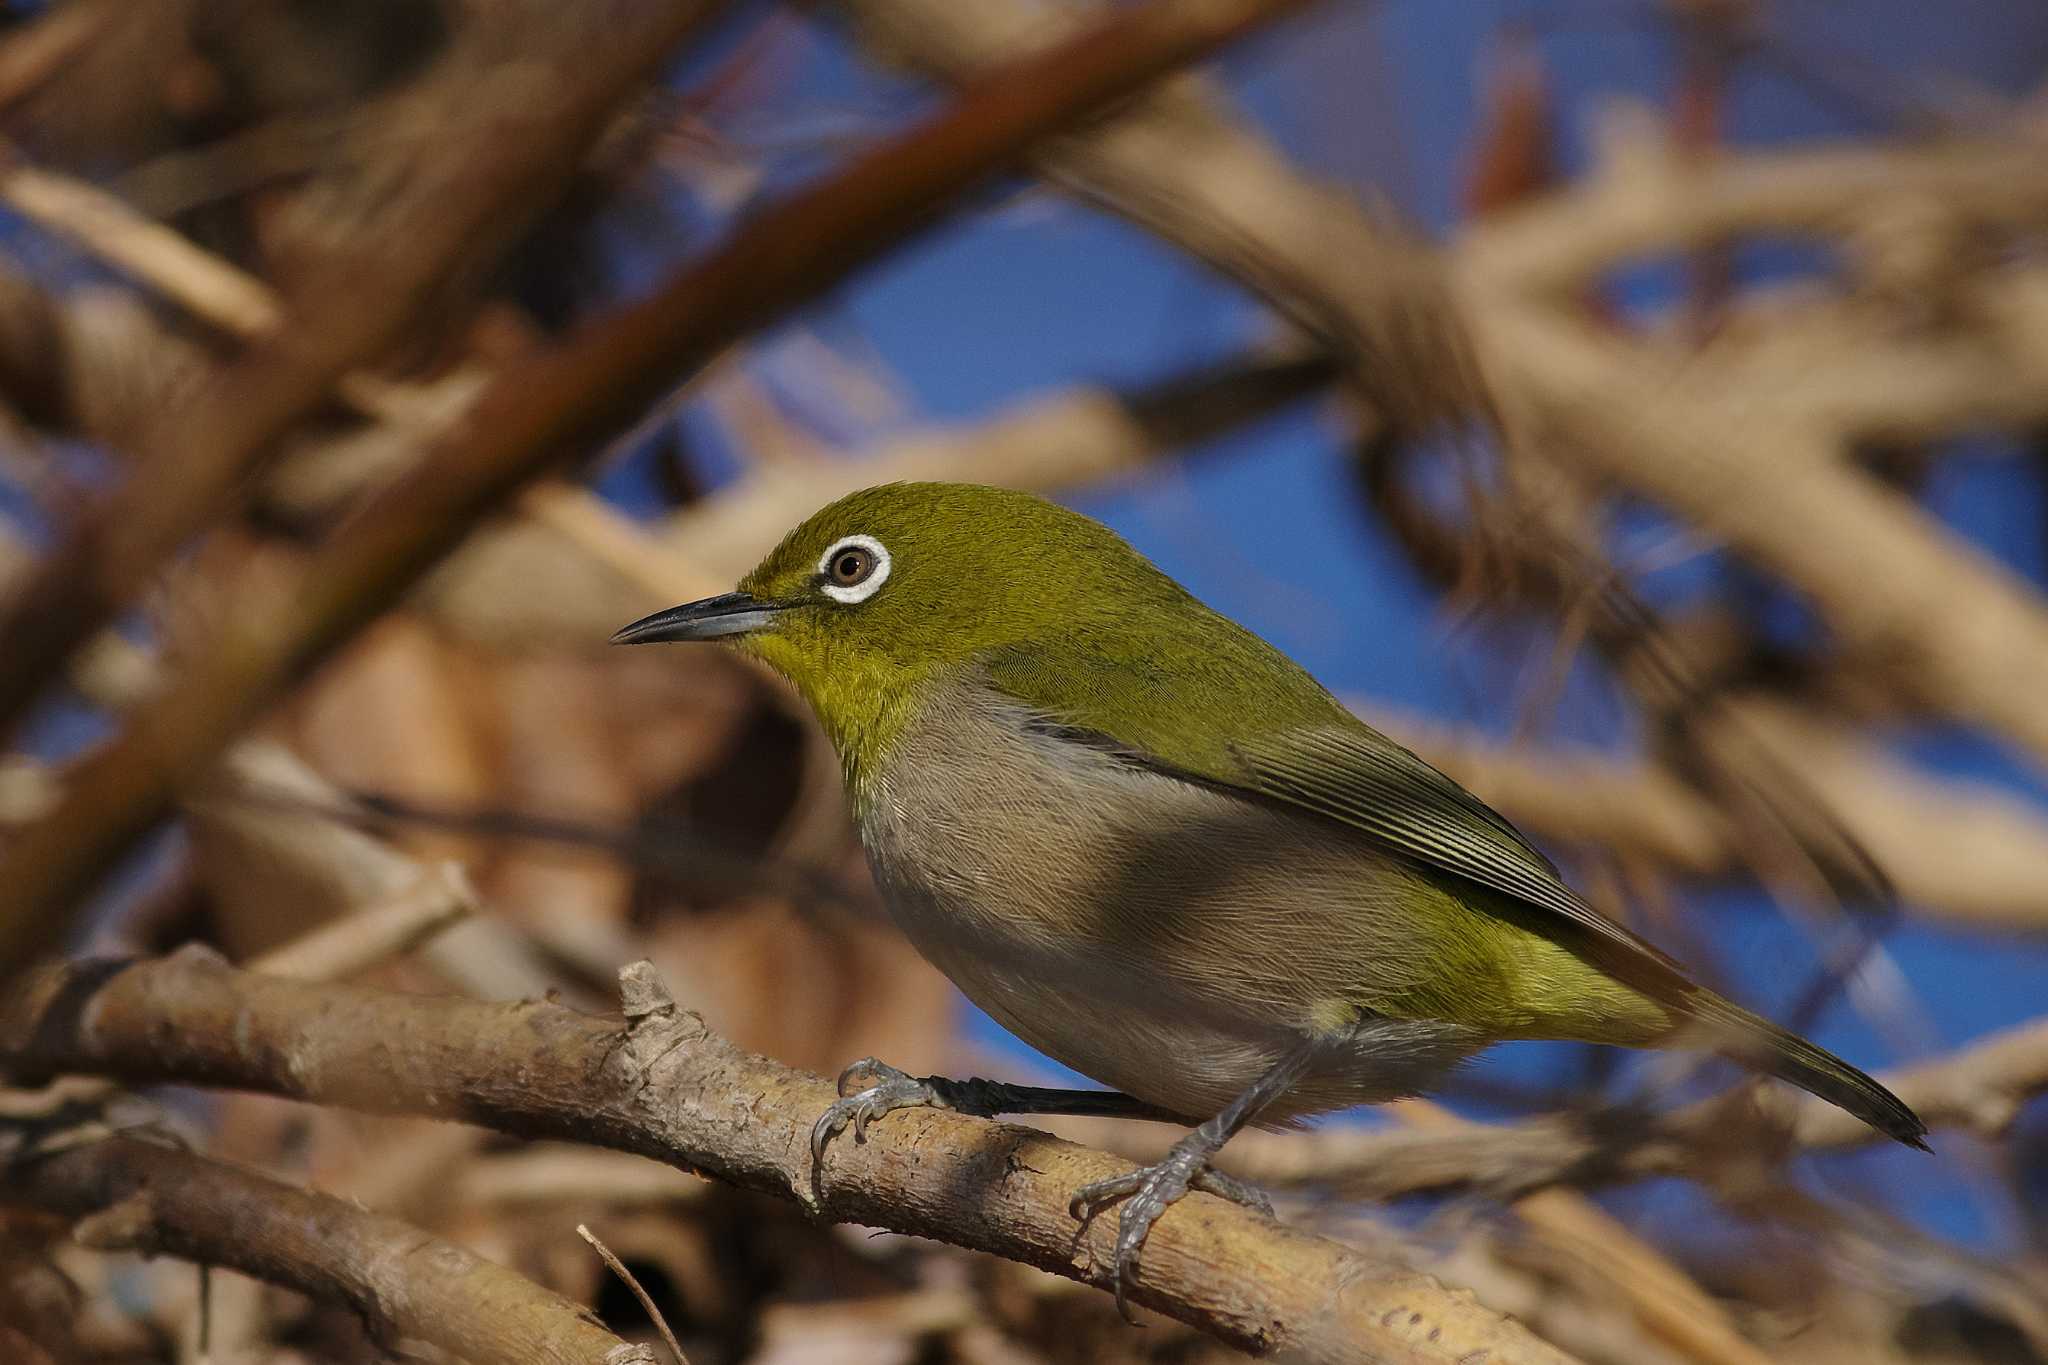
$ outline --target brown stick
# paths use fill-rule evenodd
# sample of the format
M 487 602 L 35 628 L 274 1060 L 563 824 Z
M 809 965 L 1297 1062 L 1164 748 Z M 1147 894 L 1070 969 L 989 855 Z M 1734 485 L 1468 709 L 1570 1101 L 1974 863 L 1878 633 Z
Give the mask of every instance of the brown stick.
M 1434 251 L 1414 235 L 1367 215 L 1348 192 L 1307 178 L 1259 136 L 1231 119 L 1202 83 L 1191 80 L 1154 90 L 1083 133 L 1044 145 L 1033 159 L 1033 169 L 1060 188 L 1124 217 L 1244 285 L 1329 347 L 1351 382 L 1397 430 L 1414 430 L 1447 415 L 1463 418 L 1485 406 L 1473 360 Z M 957 85 L 989 65 L 1042 47 L 1087 18 L 1089 7 L 1027 5 L 1011 0 L 836 0 L 868 49 L 882 59 Z
M 631 1270 L 613 1251 L 584 1224 L 578 1223 L 576 1230 L 615 1277 L 625 1284 L 659 1331 L 678 1365 L 690 1365 L 688 1358 L 655 1301 Z
M 1802 711 L 1736 703 L 1725 721 L 1705 721 L 1709 735 L 1738 725 L 1759 738 L 1817 794 L 1850 834 L 1870 850 L 1894 882 L 1909 911 L 1988 931 L 2033 934 L 2048 926 L 2048 908 L 2039 889 L 2048 883 L 2048 821 L 2034 804 L 1986 785 L 1938 777 L 1898 759 L 1878 745 Z M 1739 830 L 1711 800 L 1654 764 L 1568 745 L 1506 744 L 1413 715 L 1365 707 L 1365 718 L 1408 745 L 1534 835 L 1644 858 L 1684 878 L 1717 878 L 1750 874 Z
M 1824 614 L 1845 648 L 1894 666 L 1903 690 L 2006 737 L 2048 767 L 2048 719 L 2026 679 L 2048 674 L 2048 605 L 2016 574 L 1947 531 L 1907 498 L 1829 458 L 1826 440 L 1801 430 L 1747 423 L 1719 397 L 1673 381 L 1669 368 L 1601 335 L 1593 327 L 1504 299 L 1490 299 L 1471 312 L 1475 336 L 1504 397 L 1511 397 L 1559 437 L 1553 445 L 1581 468 L 1637 489 L 1801 589 Z
M 350 635 L 459 542 L 468 529 L 569 452 L 625 431 L 656 401 L 737 339 L 824 290 L 908 236 L 991 171 L 1011 162 L 1034 140 L 1302 5 L 1307 0 L 1221 0 L 1194 6 L 1155 0 L 990 77 L 944 111 L 771 210 L 649 298 L 553 352 L 515 367 L 494 385 L 470 423 L 330 540 L 307 566 L 299 594 L 232 622 L 182 681 L 139 716 L 121 738 L 78 771 L 63 805 L 25 833 L 0 872 L 0 971 L 53 944 L 69 903 L 166 811 L 174 787 L 213 755 L 268 698 Z
M 155 424 L 132 479 L 40 563 L 36 577 L 1 612 L 0 735 L 11 730 L 66 657 L 138 596 L 158 567 L 201 528 L 234 505 L 249 473 L 287 429 L 324 397 L 341 373 L 375 354 L 395 337 L 457 260 L 471 255 L 523 207 L 541 204 L 603 127 L 609 112 L 718 6 L 711 0 L 674 0 L 656 5 L 610 6 L 581 18 L 526 18 L 495 33 L 500 13 L 469 26 L 471 49 L 444 57 L 440 77 L 392 98 L 365 126 L 384 129 L 391 145 L 422 148 L 424 152 L 377 187 L 375 215 L 349 222 L 334 194 L 309 191 L 305 224 L 327 218 L 315 269 L 289 302 L 300 325 L 286 326 L 202 387 L 182 409 Z M 536 80 L 532 54 L 513 50 L 519 37 L 570 40 L 578 59 L 549 68 L 548 79 Z
M 1105 480 L 1155 461 L 1167 452 L 1231 429 L 1330 384 L 1335 368 L 1322 356 L 1286 356 L 1262 362 L 1255 358 L 1180 377 L 1155 389 L 1130 391 L 1080 385 L 1032 397 L 980 422 L 905 432 L 847 458 L 804 458 L 754 465 L 745 477 L 672 514 L 660 527 L 660 544 L 693 564 L 705 594 L 726 590 L 794 524 L 834 498 L 877 483 L 922 480 L 984 482 L 1045 493 Z
M 429 1342 L 467 1360 L 515 1365 L 654 1365 L 650 1349 L 626 1343 L 594 1321 L 587 1310 L 510 1270 L 405 1222 L 369 1213 L 344 1200 L 304 1190 L 189 1153 L 127 1139 L 111 1139 L 17 1162 L 0 1172 L 0 1202 L 77 1219 L 76 1239 L 92 1249 L 172 1256 L 223 1267 L 356 1309 L 375 1340 L 389 1348 L 405 1337 Z
M 188 950 L 158 962 L 61 964 L 41 970 L 0 1016 L 0 1065 L 16 1073 L 93 1072 L 129 1080 L 237 1087 L 350 1108 L 467 1120 L 519 1135 L 604 1144 L 805 1204 L 826 1218 L 901 1231 L 995 1254 L 1101 1286 L 1109 1282 L 1114 1230 L 1102 1219 L 1080 1233 L 1065 1204 L 1078 1185 L 1128 1169 L 1122 1162 L 1035 1131 L 935 1110 L 898 1113 L 872 1127 L 865 1145 L 841 1139 L 815 1171 L 807 1144 L 810 1124 L 834 1098 L 829 1083 L 735 1048 L 672 1003 L 645 963 L 625 972 L 626 1024 L 585 1016 L 551 1003 L 494 1004 L 281 981 L 234 969 L 202 950 Z M 1134 1298 L 1246 1350 L 1284 1352 L 1301 1361 L 1433 1365 L 1478 1358 L 1500 1365 L 1561 1365 L 1567 1358 L 1520 1327 L 1404 1268 L 1276 1224 L 1223 1200 L 1195 1194 L 1168 1212 L 1149 1239 Z

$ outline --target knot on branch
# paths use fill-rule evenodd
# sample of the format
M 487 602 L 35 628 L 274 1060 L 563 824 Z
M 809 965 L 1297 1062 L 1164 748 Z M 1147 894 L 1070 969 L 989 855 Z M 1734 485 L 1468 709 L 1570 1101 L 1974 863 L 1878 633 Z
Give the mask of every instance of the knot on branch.
M 650 961 L 642 959 L 623 968 L 620 973 L 621 1006 L 630 1028 L 651 1017 L 672 1015 L 677 1009 L 673 996 Z
M 139 1191 L 102 1210 L 82 1217 L 73 1226 L 72 1236 L 78 1244 L 91 1250 L 111 1252 L 133 1252 L 147 1256 L 158 1254 L 161 1249 L 157 1213 L 152 1200 L 146 1192 Z
M 653 1084 L 653 1067 L 679 1049 L 715 1038 L 701 1016 L 678 1006 L 672 994 L 651 962 L 643 959 L 628 965 L 620 971 L 621 1008 L 627 1024 L 621 1041 L 639 1087 Z

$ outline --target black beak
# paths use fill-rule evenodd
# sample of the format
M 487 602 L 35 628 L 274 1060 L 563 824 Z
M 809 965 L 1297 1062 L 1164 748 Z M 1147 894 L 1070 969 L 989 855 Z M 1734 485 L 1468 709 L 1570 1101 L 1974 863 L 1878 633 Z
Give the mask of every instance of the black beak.
M 610 638 L 613 644 L 707 641 L 749 633 L 767 627 L 782 608 L 744 593 L 733 592 L 682 605 L 650 615 L 621 629 Z

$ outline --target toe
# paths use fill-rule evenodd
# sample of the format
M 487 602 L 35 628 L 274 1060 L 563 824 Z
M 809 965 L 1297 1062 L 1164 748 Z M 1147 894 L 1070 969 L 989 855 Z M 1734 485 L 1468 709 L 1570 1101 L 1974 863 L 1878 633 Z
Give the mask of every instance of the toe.
M 837 1104 L 828 1108 L 813 1125 L 810 1142 L 814 1163 L 822 1164 L 826 1148 L 833 1137 L 844 1127 L 846 1119 Z
M 1147 1175 L 1146 1168 L 1128 1174 L 1092 1182 L 1079 1188 L 1070 1200 L 1068 1208 L 1071 1216 L 1085 1223 L 1092 1220 L 1107 1205 L 1130 1196 L 1141 1188 Z
M 875 1057 L 866 1057 L 852 1063 L 839 1074 L 836 1083 L 837 1092 L 842 1096 L 847 1096 L 855 1090 L 872 1088 L 876 1081 L 902 1075 Z
M 1094 1182 L 1078 1190 L 1070 1202 L 1069 1213 L 1086 1225 L 1108 1204 L 1120 1199 L 1127 1200 L 1119 1216 L 1113 1268 L 1114 1291 L 1120 1315 L 1135 1323 L 1128 1298 L 1135 1285 L 1145 1240 L 1164 1211 L 1185 1194 L 1204 1169 L 1202 1162 L 1177 1154 L 1158 1164 L 1125 1175 Z
M 1140 1325 L 1129 1301 L 1128 1292 L 1132 1285 L 1131 1279 L 1123 1267 L 1119 1265 L 1115 1291 L 1115 1303 L 1119 1316 L 1129 1325 L 1135 1327 Z
M 1125 1320 L 1135 1325 L 1136 1320 L 1129 1304 L 1129 1294 L 1135 1288 L 1144 1244 L 1159 1216 L 1178 1194 L 1159 1190 L 1159 1184 L 1173 1182 L 1148 1181 L 1147 1186 L 1127 1202 L 1120 1216 L 1114 1269 L 1118 1312 Z
M 1272 1201 L 1262 1190 L 1246 1182 L 1212 1169 L 1205 1169 L 1193 1178 L 1192 1187 L 1237 1203 L 1271 1218 L 1277 1218 Z

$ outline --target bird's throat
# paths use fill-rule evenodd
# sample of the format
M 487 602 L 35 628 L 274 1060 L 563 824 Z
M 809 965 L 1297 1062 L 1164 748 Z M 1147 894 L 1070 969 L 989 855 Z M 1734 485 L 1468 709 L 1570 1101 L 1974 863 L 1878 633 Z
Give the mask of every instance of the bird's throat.
M 739 647 L 789 680 L 807 703 L 838 754 L 848 798 L 857 819 L 872 800 L 880 772 L 941 683 L 933 674 L 912 672 L 887 659 L 850 651 L 821 662 L 814 652 L 793 648 L 770 633 L 745 639 Z

